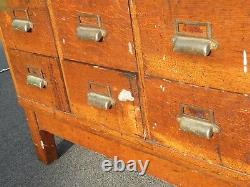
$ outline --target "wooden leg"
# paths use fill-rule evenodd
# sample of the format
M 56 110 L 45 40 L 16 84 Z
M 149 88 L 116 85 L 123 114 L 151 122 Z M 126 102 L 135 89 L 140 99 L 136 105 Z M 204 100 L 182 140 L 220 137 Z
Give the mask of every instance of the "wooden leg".
M 35 148 L 39 160 L 41 160 L 45 165 L 49 164 L 58 158 L 56 146 L 54 138 L 54 135 L 49 133 L 45 131 L 39 130 L 39 125 L 37 121 L 36 116 L 34 112 L 29 110 L 27 110 L 25 111 L 28 123 L 29 128 L 31 133 L 31 135 Z

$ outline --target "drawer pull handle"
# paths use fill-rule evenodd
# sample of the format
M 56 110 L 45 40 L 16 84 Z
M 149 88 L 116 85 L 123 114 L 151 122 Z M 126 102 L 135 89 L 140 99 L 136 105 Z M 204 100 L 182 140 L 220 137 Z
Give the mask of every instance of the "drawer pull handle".
M 92 92 L 91 92 L 89 93 L 88 94 L 88 104 L 95 107 L 106 110 L 111 109 L 114 104 L 114 102 L 112 98 L 96 93 Z
M 211 52 L 212 49 L 216 49 L 218 46 L 217 42 L 216 42 L 210 38 L 212 38 L 212 34 L 211 24 L 207 23 L 194 22 L 190 22 L 176 21 L 176 24 L 175 29 L 176 27 L 175 35 L 172 40 L 173 40 L 173 51 L 176 52 L 191 54 L 197 55 L 208 56 Z M 180 31 L 180 27 L 181 23 L 183 25 L 190 25 L 196 27 L 200 27 L 198 26 L 205 27 L 206 29 L 206 36 L 200 37 L 193 36 L 189 34 L 183 33 L 185 32 Z
M 87 95 L 87 99 L 88 105 L 93 106 L 97 108 L 107 110 L 112 108 L 115 104 L 115 102 L 111 96 L 111 94 L 110 87 L 101 85 L 91 82 L 89 84 L 89 90 Z M 98 93 L 94 91 L 93 87 L 105 88 L 107 92 L 106 94 L 104 93 Z
M 203 137 L 209 139 L 213 136 L 214 133 L 218 133 L 220 132 L 220 128 L 215 124 L 214 119 L 214 115 L 213 111 L 209 110 L 210 111 L 203 110 L 197 107 L 185 105 L 181 105 L 180 110 L 180 112 L 177 118 L 178 123 L 179 121 L 180 129 L 186 132 L 190 132 L 201 137 Z M 207 118 L 209 119 L 205 119 L 205 115 Z
M 42 89 L 47 87 L 47 83 L 46 80 L 45 80 L 42 78 L 31 75 L 27 75 L 27 84 L 38 88 Z
M 99 15 L 96 15 L 84 13 L 78 16 L 79 21 L 77 22 L 79 23 L 77 28 L 76 31 L 77 36 L 82 40 L 92 41 L 97 42 L 101 42 L 106 35 L 106 32 L 103 28 L 102 30 L 101 19 Z M 91 25 L 82 23 L 81 18 L 90 19 L 96 19 L 96 25 Z
M 29 32 L 31 31 L 33 27 L 33 23 L 30 20 L 27 8 L 26 10 L 19 9 L 21 10 L 17 9 L 19 10 L 13 10 L 13 13 L 14 17 L 12 23 L 12 27 L 17 30 L 24 32 Z M 17 18 L 16 16 L 16 12 L 19 12 L 17 11 L 24 12 L 25 14 L 27 19 L 26 20 Z

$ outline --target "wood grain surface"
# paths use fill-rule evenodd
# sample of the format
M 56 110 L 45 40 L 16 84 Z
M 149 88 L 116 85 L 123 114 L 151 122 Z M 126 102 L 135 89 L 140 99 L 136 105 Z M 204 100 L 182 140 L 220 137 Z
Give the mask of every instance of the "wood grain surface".
M 4 12 L 3 18 L 0 22 L 2 29 L 3 35 L 6 39 L 5 41 L 8 48 L 16 49 L 39 54 L 56 57 L 57 55 L 52 29 L 48 11 L 45 1 L 33 0 L 28 2 L 19 0 L 17 1 L 12 0 L 10 1 L 8 0 L 8 5 Z M 33 23 L 33 28 L 31 32 L 24 32 L 16 30 L 12 28 L 12 22 L 15 17 L 14 16 L 13 11 L 16 11 L 16 18 L 24 20 L 29 20 Z M 29 19 L 27 17 L 23 10 L 27 10 L 28 12 Z
M 17 96 L 25 98 L 53 108 L 59 109 L 64 111 L 68 111 L 68 102 L 66 97 L 64 84 L 62 79 L 61 74 L 58 68 L 58 58 L 50 58 L 34 54 L 30 54 L 25 52 L 23 52 L 16 50 L 8 50 L 10 61 L 12 65 L 12 70 L 14 74 L 14 78 L 16 82 L 17 90 Z M 47 86 L 41 89 L 27 84 L 26 78 L 30 73 L 30 71 L 36 72 L 36 76 L 40 76 L 47 82 Z
M 25 110 L 33 142 L 39 159 L 47 165 L 57 159 L 53 134 L 111 157 L 118 156 L 123 160 L 139 159 L 151 161 L 148 173 L 179 186 L 250 186 L 250 140 L 249 111 L 250 111 L 248 62 L 243 62 L 243 52 L 250 52 L 249 42 L 250 8 L 248 1 L 228 1 L 174 0 L 170 1 L 160 0 L 109 0 L 105 1 L 89 0 L 41 0 L 23 1 L 8 0 L 8 5 L 3 14 L 0 13 L 0 24 L 3 35 L 3 43 L 20 104 Z M 206 57 L 173 52 L 172 39 L 175 35 L 175 20 L 202 22 L 210 23 L 212 27 L 212 39 L 218 42 L 219 46 Z M 216 124 L 220 127 L 221 131 L 208 140 L 180 130 L 177 120 L 181 103 L 213 111 Z M 79 24 L 79 16 L 82 12 L 101 16 L 102 28 L 107 31 L 107 35 L 102 42 L 82 41 L 76 35 L 76 29 Z M 116 102 L 110 110 L 102 110 L 88 104 L 87 97 L 90 81 L 110 88 L 112 97 Z M 13 9 L 28 9 L 30 18 L 34 25 L 32 32 L 24 33 L 12 29 Z M 49 84 L 45 89 L 34 88 L 26 84 L 26 77 L 30 68 L 41 75 Z M 184 24 L 181 29 L 196 37 L 204 35 L 204 27 Z M 118 97 L 122 90 L 130 91 L 135 101 L 120 101 Z M 83 23 L 95 25 L 95 21 L 81 18 Z M 201 113 L 193 112 L 198 118 Z M 23 19 L 23 13 L 17 16 Z
M 96 128 L 92 128 L 84 121 L 75 117 L 74 115 L 65 113 L 26 100 L 22 98 L 18 98 L 20 103 L 27 110 L 32 110 L 36 113 L 37 121 L 39 121 L 39 125 L 40 129 L 54 134 L 89 148 L 90 149 L 100 152 L 108 156 L 111 150 L 112 153 L 111 158 L 115 154 L 122 158 L 130 159 L 133 154 L 138 154 L 138 150 L 142 156 L 146 154 L 156 157 L 160 164 L 155 160 L 151 166 L 155 172 L 151 173 L 151 174 L 172 183 L 187 186 L 197 183 L 203 186 L 207 183 L 216 186 L 222 185 L 229 186 L 248 186 L 250 183 L 250 175 L 231 169 L 219 164 L 217 164 L 200 159 L 189 154 L 184 155 L 171 147 L 165 147 L 148 140 L 139 137 L 127 135 L 126 134 L 122 135 L 116 131 L 113 131 L 107 128 L 106 129 Z M 116 142 L 117 144 L 112 146 L 112 149 L 106 149 L 110 145 L 105 143 L 105 139 Z M 131 148 L 129 152 L 117 151 L 124 146 Z M 96 140 L 92 139 L 95 135 L 102 139 L 98 144 Z M 161 159 L 165 160 L 168 164 L 164 164 L 160 167 Z M 99 126 L 92 122 L 91 126 Z M 174 165 L 174 169 L 168 165 Z M 225 181 L 222 184 L 221 181 Z
M 31 110 L 27 110 L 25 111 L 29 128 L 31 136 L 35 149 L 37 155 L 39 160 L 40 160 L 45 164 L 49 164 L 56 160 L 58 158 L 56 146 L 55 142 L 54 135 L 46 131 L 40 130 L 37 120 L 36 114 Z
M 162 147 L 155 145 L 150 145 L 141 139 L 132 138 L 128 136 L 116 137 L 110 134 L 106 134 L 107 131 L 102 132 L 87 130 L 85 125 L 81 125 L 76 121 L 72 123 L 74 120 L 70 116 L 67 121 L 64 114 L 61 119 L 60 114 L 56 114 L 57 117 L 52 120 L 49 113 L 40 111 L 36 113 L 38 119 L 40 128 L 45 131 L 52 132 L 59 136 L 84 146 L 92 150 L 100 152 L 112 158 L 113 156 L 117 155 L 126 161 L 132 159 L 140 159 L 144 160 L 149 159 L 151 163 L 147 174 L 151 174 L 174 184 L 181 186 L 191 186 L 197 183 L 202 186 L 212 185 L 215 186 L 248 186 L 250 183 L 249 176 L 245 176 L 238 173 L 233 174 L 233 170 L 228 170 L 222 166 L 209 163 L 210 167 L 205 162 L 200 160 L 194 165 L 193 158 L 188 156 L 184 157 L 176 152 L 164 149 Z M 77 136 L 80 132 L 83 136 Z M 207 165 L 203 169 L 203 164 Z
M 243 65 L 243 51 L 245 50 L 249 57 L 250 48 L 249 44 L 250 40 L 250 14 L 249 16 L 250 5 L 248 1 L 236 1 L 210 0 L 206 1 L 196 0 L 182 0 L 184 1 L 174 0 L 169 1 L 161 0 L 148 1 L 142 0 L 136 0 L 137 10 L 137 16 L 140 26 L 142 48 L 145 62 L 145 68 L 146 74 L 193 84 L 214 88 L 247 94 L 250 93 L 250 88 L 248 85 L 250 78 L 249 72 Z M 175 20 L 206 22 L 210 23 L 212 27 L 212 39 L 218 42 L 219 46 L 217 50 L 212 50 L 211 55 L 206 57 L 179 53 L 173 53 L 173 48 L 172 39 L 175 34 Z M 196 35 L 198 31 L 190 29 Z
M 101 126 L 105 126 L 111 129 L 116 130 L 124 134 L 141 134 L 139 133 L 141 122 L 137 120 L 140 119 L 140 108 L 139 103 L 137 83 L 136 84 L 137 79 L 136 75 L 114 71 L 98 67 L 94 67 L 87 65 L 70 61 L 65 61 L 64 64 L 65 75 L 71 108 L 72 112 L 78 117 L 84 120 L 90 121 L 97 123 Z M 115 102 L 115 104 L 112 108 L 107 110 L 101 109 L 88 105 L 87 96 L 89 92 L 93 92 L 104 95 L 107 95 L 108 87 L 110 88 L 112 98 Z M 134 97 L 134 101 L 121 101 L 117 98 L 122 90 L 130 91 L 133 97 Z M 90 85 L 89 84 L 90 82 L 95 83 L 92 85 L 93 89 L 89 90 Z M 96 83 L 99 86 L 95 86 Z
M 250 128 L 249 123 L 250 97 L 239 94 L 234 94 L 217 90 L 199 87 L 171 81 L 151 78 L 146 78 L 146 87 L 148 102 L 149 120 L 152 139 L 165 146 L 169 146 L 177 149 L 186 154 L 192 154 L 195 156 L 200 157 L 210 162 L 216 163 L 230 167 L 240 171 L 244 171 L 250 173 L 249 153 L 250 147 L 249 141 L 250 139 Z M 216 125 L 218 125 L 220 129 L 219 134 L 215 133 L 211 139 L 207 139 L 181 130 L 177 118 L 180 112 L 180 107 L 182 104 L 199 107 L 202 111 L 200 112 L 193 111 L 192 116 L 199 120 L 203 115 L 203 111 L 210 110 L 213 111 Z
M 108 0 L 104 1 L 88 0 L 75 1 L 63 0 L 55 0 L 51 2 L 53 13 L 55 16 L 56 25 L 63 53 L 63 57 L 66 59 L 89 63 L 117 69 L 135 72 L 137 71 L 132 30 L 128 4 L 128 0 L 120 0 L 116 1 Z M 85 13 L 99 15 L 101 18 L 102 27 L 107 31 L 107 35 L 102 42 L 97 42 L 81 40 L 76 36 L 76 29 L 79 25 L 79 14 Z M 96 26 L 96 23 L 87 19 L 82 22 L 95 26 Z

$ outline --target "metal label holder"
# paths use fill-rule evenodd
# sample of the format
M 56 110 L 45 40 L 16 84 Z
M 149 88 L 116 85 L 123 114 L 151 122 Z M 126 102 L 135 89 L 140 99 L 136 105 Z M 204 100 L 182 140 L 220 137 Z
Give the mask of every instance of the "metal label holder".
M 214 133 L 218 133 L 220 132 L 220 128 L 216 125 L 214 117 L 214 112 L 210 110 L 204 110 L 198 107 L 186 105 L 181 105 L 180 107 L 180 111 L 177 117 L 177 121 L 179 122 L 180 128 L 182 130 L 186 132 L 190 132 L 201 137 L 203 137 L 209 139 L 213 136 Z M 185 113 L 185 109 L 189 109 L 198 113 L 203 113 L 203 114 L 207 113 L 208 115 L 208 119 L 205 119 L 199 116 L 199 117 Z
M 33 23 L 31 22 L 29 14 L 28 9 L 14 9 L 12 13 L 13 13 L 13 16 L 12 27 L 16 30 L 24 32 L 31 32 L 33 28 Z M 16 13 L 17 12 L 24 12 L 26 16 L 26 20 L 17 18 Z
M 101 17 L 98 15 L 91 14 L 87 13 L 83 13 L 78 16 L 78 25 L 76 31 L 76 33 L 77 37 L 83 40 L 98 42 L 100 42 L 103 40 L 107 33 L 102 27 L 101 21 Z M 81 18 L 94 19 L 92 18 L 96 19 L 96 25 L 94 25 L 86 24 L 82 23 Z
M 46 88 L 48 85 L 48 84 L 43 75 L 42 70 L 36 69 L 31 67 L 27 67 L 28 75 L 27 73 L 26 81 L 27 85 L 33 86 L 37 88 L 42 89 Z
M 111 93 L 111 90 L 109 86 L 106 86 L 92 82 L 89 82 L 88 85 L 88 90 L 87 99 L 88 105 L 93 106 L 97 108 L 107 110 L 112 108 L 115 104 L 114 98 L 113 100 Z M 92 87 L 94 85 L 98 87 L 104 88 L 106 91 L 106 93 L 98 93 L 94 91 Z
M 176 20 L 175 25 L 175 35 L 172 40 L 173 42 L 173 50 L 174 52 L 178 52 L 192 54 L 197 55 L 208 56 L 211 52 L 212 49 L 214 49 L 218 48 L 218 43 L 212 39 L 212 27 L 210 23 L 201 22 L 197 22 L 185 21 Z M 186 33 L 180 31 L 180 24 L 190 25 L 197 26 L 205 26 L 206 28 L 206 36 L 202 37 L 197 37 L 190 34 L 186 34 Z

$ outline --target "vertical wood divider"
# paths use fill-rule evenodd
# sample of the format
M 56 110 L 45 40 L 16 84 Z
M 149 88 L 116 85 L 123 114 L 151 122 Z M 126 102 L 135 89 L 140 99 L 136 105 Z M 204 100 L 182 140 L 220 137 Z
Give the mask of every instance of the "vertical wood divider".
M 69 94 L 67 86 L 67 80 L 65 76 L 64 70 L 63 61 L 64 58 L 62 49 L 60 43 L 60 39 L 58 33 L 57 27 L 56 25 L 54 13 L 52 7 L 51 0 L 47 0 L 47 7 L 49 12 L 50 20 L 53 32 L 54 38 L 59 59 L 60 64 L 59 67 L 63 77 L 64 82 L 67 95 L 68 104 L 69 108 L 69 112 L 71 112 L 70 102 L 70 98 L 68 96 Z
M 137 17 L 137 13 L 135 0 L 129 0 L 130 14 L 131 14 L 132 26 L 134 39 L 136 55 L 137 65 L 139 77 L 139 83 L 141 107 L 143 123 L 145 125 L 144 128 L 144 138 L 147 139 L 151 139 L 151 134 L 150 134 L 148 118 L 147 105 L 147 100 L 145 90 L 145 79 L 144 81 L 145 75 L 144 70 L 143 55 L 141 47 L 141 39 L 139 26 Z

